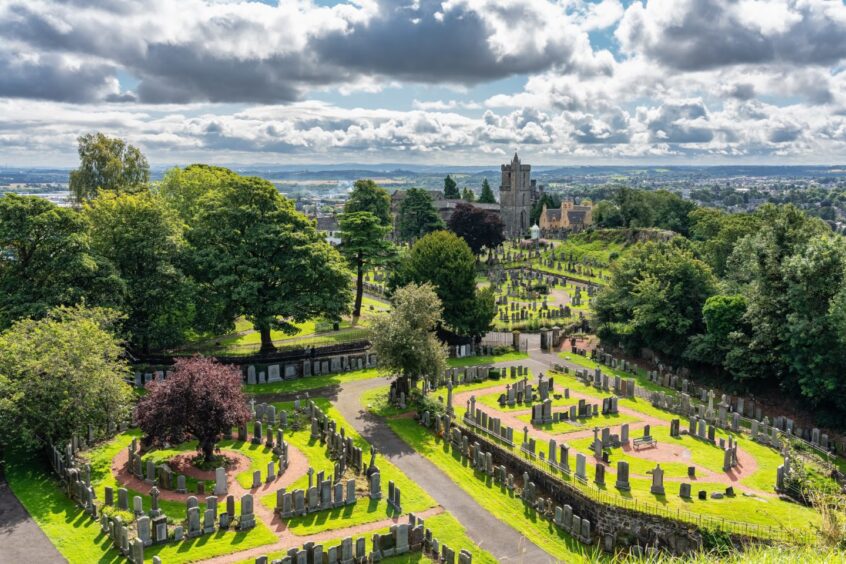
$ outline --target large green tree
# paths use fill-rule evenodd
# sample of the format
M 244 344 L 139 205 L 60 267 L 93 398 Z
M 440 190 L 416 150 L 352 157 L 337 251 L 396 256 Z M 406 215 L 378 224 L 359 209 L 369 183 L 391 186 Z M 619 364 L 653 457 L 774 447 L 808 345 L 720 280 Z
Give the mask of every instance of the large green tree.
M 456 235 L 446 231 L 435 231 L 418 240 L 403 258 L 389 284 L 394 288 L 412 282 L 420 284 L 428 282 L 432 283 L 444 307 L 444 321 L 448 329 L 460 335 L 477 337 L 488 331 L 496 311 L 492 293 L 483 291 L 477 292 L 475 281 L 475 257 L 466 242 Z
M 20 320 L 0 335 L 0 442 L 30 448 L 67 441 L 74 433 L 84 437 L 90 425 L 99 430 L 105 430 L 109 424 L 123 421 L 128 417 L 133 395 L 130 387 L 124 380 L 130 373 L 120 341 L 114 335 L 116 313 L 110 310 L 75 308 L 54 308 L 45 318 Z
M 496 203 L 496 200 L 487 178 L 483 180 L 480 196 L 478 200 L 479 203 L 492 204 Z
M 90 304 L 115 304 L 114 294 L 122 287 L 120 280 L 109 263 L 92 252 L 85 222 L 82 216 L 74 210 L 58 206 L 40 197 L 8 194 L 0 198 L 0 328 L 8 327 L 14 320 L 26 317 L 41 317 L 54 306 L 75 304 L 85 300 Z
M 369 212 L 378 217 L 383 225 L 391 225 L 391 201 L 390 196 L 386 190 L 382 188 L 372 180 L 368 179 L 360 179 L 355 182 L 352 191 L 344 207 L 344 213 Z
M 448 174 L 444 180 L 444 197 L 447 199 L 460 199 L 461 195 L 454 179 Z
M 273 185 L 265 180 L 253 177 L 238 177 L 210 194 L 204 202 L 204 209 L 187 235 L 194 249 L 194 270 L 196 279 L 202 283 L 200 291 L 216 297 L 209 301 L 214 304 L 216 316 L 231 325 L 238 316 L 244 315 L 260 331 L 262 352 L 274 350 L 271 335 L 272 327 L 293 334 L 297 329 L 292 323 L 305 321 L 318 315 L 338 320 L 347 311 L 352 297 L 350 287 L 351 275 L 338 251 L 331 247 L 317 231 L 313 221 L 296 211 L 292 202 L 280 195 Z
M 727 261 L 725 286 L 735 293 L 743 293 L 748 304 L 743 319 L 743 330 L 736 349 L 727 359 L 726 367 L 736 379 L 746 381 L 764 381 L 774 378 L 786 384 L 793 378 L 790 373 L 797 362 L 808 363 L 806 353 L 800 350 L 803 346 L 811 346 L 818 332 L 826 333 L 824 327 L 826 314 L 842 283 L 842 277 L 837 265 L 842 261 L 842 251 L 831 238 L 830 230 L 822 220 L 809 217 L 793 205 L 781 206 L 765 205 L 756 212 L 758 223 L 755 233 L 739 239 Z
M 175 167 L 168 170 L 161 181 L 155 186 L 155 190 L 179 216 L 183 222 L 190 225 L 203 209 L 203 205 L 209 193 L 222 187 L 238 177 L 236 173 L 227 168 L 202 164 L 193 164 L 183 168 Z
M 592 218 L 595 225 L 599 227 L 610 228 L 615 228 L 624 226 L 624 220 L 618 205 L 610 200 L 600 200 L 594 207 L 592 211 Z
M 89 225 L 92 249 L 99 255 L 107 258 L 115 267 L 123 283 L 120 299 L 121 309 L 126 313 L 125 332 L 132 347 L 144 353 L 181 344 L 193 323 L 193 283 L 183 272 L 181 266 L 185 262 L 186 247 L 181 224 L 176 215 L 165 204 L 162 199 L 148 192 L 133 194 L 104 193 L 85 205 L 84 213 Z
M 716 292 L 716 281 L 709 267 L 695 256 L 686 240 L 678 237 L 666 242 L 641 244 L 614 265 L 610 282 L 597 297 L 594 303 L 599 336 L 634 350 L 646 346 L 662 354 L 679 359 L 687 347 L 689 338 L 703 330 L 702 310 L 705 300 Z
M 412 240 L 423 236 L 429 233 L 443 228 L 444 224 L 433 204 L 431 197 L 424 189 L 412 188 L 407 190 L 399 208 L 398 228 L 400 237 L 405 240 Z
M 435 334 L 435 329 L 442 320 L 443 306 L 431 284 L 419 285 L 412 283 L 396 289 L 392 296 L 392 305 L 390 313 L 381 314 L 374 320 L 372 330 L 372 347 L 379 360 L 380 368 L 389 372 L 405 382 L 415 382 L 421 377 L 435 377 L 446 367 L 446 350 Z
M 122 192 L 137 192 L 145 189 L 149 178 L 149 165 L 146 158 L 138 148 L 128 144 L 123 139 L 110 137 L 98 132 L 79 136 L 78 141 L 78 151 L 81 165 L 70 173 L 69 185 L 71 193 L 77 203 L 93 198 L 102 190 L 108 190 Z
M 371 212 L 361 211 L 357 212 L 344 213 L 341 217 L 339 222 L 341 243 L 339 249 L 355 272 L 356 276 L 356 291 L 352 316 L 357 319 L 361 314 L 361 309 L 363 293 L 363 279 L 365 271 L 370 267 L 383 262 L 392 255 L 392 244 L 385 238 L 391 227 L 382 224 L 379 218 Z
M 736 244 L 743 238 L 756 232 L 759 228 L 761 221 L 761 215 L 756 213 L 736 213 L 732 214 L 711 208 L 696 208 L 689 214 L 690 224 L 690 238 L 696 242 L 698 250 L 702 257 L 712 268 L 717 275 L 721 276 L 725 275 L 728 259 L 733 251 Z

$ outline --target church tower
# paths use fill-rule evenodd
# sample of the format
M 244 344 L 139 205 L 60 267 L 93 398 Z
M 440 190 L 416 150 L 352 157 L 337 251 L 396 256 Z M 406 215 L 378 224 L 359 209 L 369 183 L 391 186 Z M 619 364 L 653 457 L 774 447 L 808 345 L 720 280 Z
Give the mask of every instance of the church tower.
M 500 205 L 501 216 L 505 225 L 505 233 L 507 237 L 516 237 L 521 236 L 530 228 L 530 219 L 532 206 L 537 197 L 535 182 L 530 179 L 531 165 L 522 164 L 516 152 L 510 164 L 501 165 Z

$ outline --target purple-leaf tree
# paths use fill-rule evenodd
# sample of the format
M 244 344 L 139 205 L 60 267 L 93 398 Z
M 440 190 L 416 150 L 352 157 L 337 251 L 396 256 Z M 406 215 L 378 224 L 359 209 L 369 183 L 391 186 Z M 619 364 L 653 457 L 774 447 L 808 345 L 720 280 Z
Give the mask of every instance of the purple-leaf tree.
M 211 358 L 197 357 L 177 360 L 167 379 L 150 382 L 146 387 L 147 393 L 137 404 L 137 418 L 140 427 L 153 441 L 179 443 L 192 437 L 196 439 L 206 461 L 212 460 L 216 443 L 222 433 L 247 422 L 250 416 L 246 397 L 241 388 L 242 378 L 240 370 L 234 366 L 221 364 Z

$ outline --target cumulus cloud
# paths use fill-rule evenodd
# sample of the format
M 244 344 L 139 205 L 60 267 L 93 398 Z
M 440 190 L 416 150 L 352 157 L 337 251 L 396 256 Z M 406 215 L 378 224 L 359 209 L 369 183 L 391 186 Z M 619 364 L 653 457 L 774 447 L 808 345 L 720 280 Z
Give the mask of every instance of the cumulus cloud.
M 728 65 L 784 63 L 812 65 L 832 65 L 846 57 L 846 6 L 842 1 L 819 0 L 651 0 L 647 3 L 635 2 L 626 11 L 615 33 L 625 53 L 642 54 L 666 66 L 683 71 L 711 69 Z
M 327 85 L 342 85 L 369 77 L 385 77 L 413 82 L 469 84 L 555 68 L 566 72 L 592 71 L 592 52 L 586 32 L 578 27 L 564 6 L 545 0 L 423 0 L 410 5 L 393 1 L 344 3 L 327 8 L 303 1 L 288 1 L 272 6 L 257 2 L 219 3 L 206 0 L 150 0 L 134 3 L 65 3 L 42 0 L 10 0 L 0 11 L 0 57 L 13 47 L 37 53 L 65 53 L 89 62 L 100 61 L 96 69 L 124 70 L 140 80 L 136 94 L 141 101 L 153 103 L 222 102 L 286 102 L 299 99 L 304 91 Z M 77 99 L 95 100 L 105 97 L 94 89 L 78 90 L 70 79 L 65 89 L 58 89 L 53 99 L 68 100 L 64 90 L 77 90 Z M 47 58 L 42 66 L 55 73 Z
M 154 160 L 241 162 L 316 161 L 386 161 L 490 162 L 516 150 L 540 161 L 723 158 L 841 160 L 846 146 L 846 10 L 843 0 L 642 0 L 625 4 L 618 0 L 347 0 L 328 7 L 309 0 L 286 0 L 272 6 L 258 1 L 172 0 L 0 0 L 0 142 L 8 159 L 74 159 L 75 136 L 90 130 L 102 130 L 140 144 Z

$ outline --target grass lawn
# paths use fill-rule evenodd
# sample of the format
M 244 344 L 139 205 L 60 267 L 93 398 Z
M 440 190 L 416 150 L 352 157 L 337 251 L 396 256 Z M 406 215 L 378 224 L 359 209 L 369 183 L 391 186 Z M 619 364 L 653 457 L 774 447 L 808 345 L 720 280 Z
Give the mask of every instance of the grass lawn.
M 347 372 L 318 375 L 264 384 L 245 385 L 244 389 L 247 393 L 255 395 L 285 393 L 296 393 L 361 380 L 365 380 L 381 376 L 377 369 L 365 369 Z
M 6 465 L 6 477 L 12 490 L 27 510 L 65 559 L 74 564 L 124 562 L 125 558 L 113 549 L 108 537 L 100 531 L 99 524 L 90 518 L 64 494 L 44 461 L 27 459 L 7 452 Z M 176 564 L 204 559 L 275 542 L 276 537 L 260 520 L 252 531 L 241 533 L 230 532 L 220 533 L 146 549 L 145 556 L 161 555 L 164 562 Z
M 452 358 L 448 359 L 448 366 L 453 367 L 465 367 L 521 360 L 528 358 L 528 354 L 521 352 L 509 352 L 500 355 L 488 356 L 472 356 L 460 358 Z
M 389 509 L 386 496 L 377 502 L 360 497 L 355 505 L 313 513 L 305 516 L 290 518 L 287 522 L 288 528 L 293 534 L 302 536 L 328 530 L 334 530 L 376 521 L 393 516 L 393 510 Z M 383 488 L 387 491 L 388 481 L 393 481 L 402 490 L 402 507 L 403 513 L 423 511 L 436 505 L 435 501 L 391 463 L 377 455 L 376 463 L 380 470 Z M 310 427 L 306 426 L 300 431 L 286 431 L 286 440 L 305 454 L 310 464 L 316 471 L 325 470 L 327 474 L 333 472 L 333 464 L 325 454 L 326 448 L 317 440 L 310 439 Z M 369 445 L 342 417 L 327 399 L 317 398 L 315 402 L 328 416 L 337 422 L 339 433 L 342 427 L 346 436 L 352 438 L 355 444 L 363 449 L 364 464 L 369 463 Z M 308 488 L 308 476 L 303 476 L 288 487 L 288 491 Z M 276 502 L 276 493 L 271 493 L 261 498 L 260 502 L 270 509 L 274 509 Z M 357 489 L 360 495 L 368 490 L 366 480 L 362 477 L 357 477 Z M 276 403 L 277 409 L 293 410 L 293 403 Z

